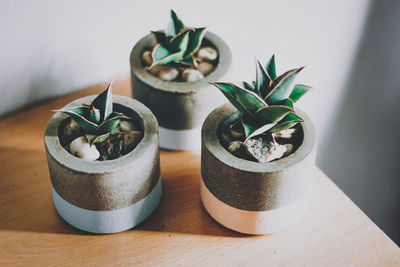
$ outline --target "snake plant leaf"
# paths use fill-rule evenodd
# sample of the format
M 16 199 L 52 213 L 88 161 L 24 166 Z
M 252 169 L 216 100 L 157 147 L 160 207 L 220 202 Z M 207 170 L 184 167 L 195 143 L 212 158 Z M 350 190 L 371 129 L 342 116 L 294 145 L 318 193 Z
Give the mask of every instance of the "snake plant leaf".
M 165 32 L 161 31 L 151 31 L 152 35 L 153 34 L 155 38 L 157 43 L 163 43 L 167 40 L 167 36 L 166 36 Z
M 269 86 L 271 80 L 269 76 L 266 72 L 261 64 L 257 59 L 256 61 L 256 88 L 260 96 L 263 97 L 267 95 L 267 90 Z
M 252 117 L 253 115 L 253 113 L 249 110 L 248 110 L 246 106 L 245 106 L 236 99 L 235 95 L 235 91 L 232 85 L 233 84 L 227 83 L 218 82 L 214 83 L 210 83 L 216 86 L 225 96 L 233 106 L 234 106 L 244 115 Z
M 293 99 L 292 101 L 289 97 L 288 99 L 286 99 L 278 103 L 280 104 L 277 105 L 281 105 L 289 108 L 293 111 L 294 107 L 294 104 Z
M 289 113 L 275 126 L 271 129 L 268 131 L 271 133 L 279 132 L 280 131 L 291 128 L 297 124 L 303 121 L 303 119 L 293 113 Z
M 242 124 L 245 131 L 246 138 L 244 142 L 245 143 L 250 139 L 267 131 L 272 128 L 277 124 L 275 123 L 270 123 L 262 125 L 259 124 L 254 121 L 255 120 L 249 119 L 245 119 L 247 118 L 243 116 L 242 119 Z
M 100 110 L 93 107 L 91 107 L 89 111 L 89 120 L 94 123 L 99 124 L 101 119 Z
M 258 109 L 268 106 L 263 99 L 259 96 L 255 92 L 242 88 L 231 83 L 214 83 L 226 96 L 225 91 L 231 97 L 227 97 L 236 108 L 237 104 L 235 104 L 230 100 L 233 98 L 235 103 L 239 103 L 240 107 L 239 111 L 245 110 L 242 115 L 249 115 L 253 116 Z
M 302 96 L 310 90 L 313 88 L 311 87 L 306 85 L 296 84 L 293 88 L 293 89 L 289 97 L 289 99 L 290 99 L 294 102 L 298 101 Z
M 162 65 L 181 60 L 183 56 L 184 52 L 183 50 L 175 53 L 171 53 L 166 47 L 161 44 L 157 44 L 154 48 L 152 52 L 153 64 L 149 67 L 151 68 L 155 66 L 156 65 Z
M 130 119 L 130 118 L 121 113 L 115 112 L 114 112 L 110 114 L 110 116 L 97 127 L 96 132 L 98 134 L 104 134 L 108 132 L 110 132 L 118 126 L 120 119 Z
M 198 63 L 192 55 L 187 55 L 189 56 L 185 56 L 182 60 L 181 59 L 178 63 L 189 66 L 193 66 L 193 67 L 197 68 L 198 64 Z
M 100 121 L 102 121 L 108 118 L 108 116 L 112 113 L 113 109 L 112 92 L 112 83 L 109 83 L 106 89 L 95 98 L 92 103 L 91 106 L 99 110 L 100 112 Z
M 193 55 L 199 48 L 206 33 L 206 27 L 201 27 L 203 28 L 196 28 L 192 31 L 190 32 L 189 41 L 186 52 L 185 51 L 185 56 L 189 55 Z
M 170 41 L 170 47 L 174 50 L 172 51 L 177 51 L 186 50 L 189 40 L 190 29 L 185 29 L 185 30 L 181 32 L 177 35 L 173 37 Z
M 273 89 L 270 91 L 264 99 L 269 103 L 273 104 L 288 98 L 291 93 L 292 89 L 291 85 L 297 75 L 304 67 L 294 69 L 286 72 L 274 80 L 272 86 Z
M 177 35 L 180 31 L 184 29 L 184 25 L 182 21 L 178 18 L 175 12 L 171 8 L 170 17 L 171 15 L 171 20 L 168 25 L 167 27 L 167 31 L 166 32 L 167 36 L 173 37 L 173 36 Z
M 244 81 L 242 83 L 244 88 L 246 89 L 257 93 L 257 92 L 256 88 L 252 85 Z
M 269 106 L 262 108 L 257 111 L 255 115 L 258 120 L 264 122 L 271 123 L 275 123 L 279 121 L 292 111 L 292 109 L 288 107 L 279 105 L 275 105 L 273 106 Z
M 272 56 L 268 62 L 267 62 L 266 66 L 266 70 L 269 75 L 269 76 L 271 79 L 272 80 L 276 79 L 276 72 L 275 59 L 275 55 L 272 55 Z
M 110 133 L 105 133 L 107 134 L 100 135 L 90 134 L 86 134 L 86 137 L 89 142 L 90 146 L 94 145 L 92 144 L 100 143 L 104 142 L 110 135 Z
M 80 107 L 76 108 L 66 109 L 55 110 L 65 114 L 72 118 L 77 124 L 87 132 L 91 133 L 96 131 L 98 125 L 92 122 L 85 118 L 85 117 L 88 113 L 88 108 L 84 107 Z

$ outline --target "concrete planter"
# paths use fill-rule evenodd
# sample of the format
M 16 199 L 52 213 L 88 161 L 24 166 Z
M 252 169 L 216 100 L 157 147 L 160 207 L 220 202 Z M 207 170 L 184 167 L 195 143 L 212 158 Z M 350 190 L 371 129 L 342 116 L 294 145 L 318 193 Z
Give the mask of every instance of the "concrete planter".
M 190 150 L 200 148 L 201 125 L 208 114 L 216 107 L 224 102 L 222 94 L 215 88 L 208 83 L 218 80 L 226 74 L 230 66 L 231 60 L 231 51 L 225 42 L 215 34 L 207 32 L 203 41 L 215 47 L 219 53 L 219 61 L 214 71 L 201 80 L 194 82 L 174 82 L 164 81 L 150 74 L 142 64 L 141 55 L 144 50 L 153 46 L 156 43 L 154 37 L 150 34 L 142 38 L 135 46 L 132 51 L 130 58 L 133 97 L 143 103 L 150 108 L 157 118 L 159 124 L 160 142 L 160 147 L 173 150 Z
M 230 154 L 220 143 L 216 133 L 220 128 L 236 119 L 240 115 L 232 105 L 226 104 L 213 111 L 207 118 L 202 129 L 201 197 L 204 207 L 213 218 L 226 227 L 242 233 L 253 234 L 264 234 L 276 232 L 284 229 L 297 222 L 305 213 L 311 201 L 313 177 L 315 166 L 315 155 L 316 133 L 310 118 L 304 113 L 299 110 L 295 111 L 305 120 L 301 124 L 304 134 L 303 142 L 295 152 L 288 156 L 279 160 L 268 163 L 260 163 L 242 159 Z
M 114 104 L 114 110 L 121 112 L 134 119 L 143 129 L 144 135 L 137 147 L 126 155 L 114 160 L 90 162 L 77 158 L 64 149 L 60 144 L 57 132 L 59 124 L 67 116 L 59 112 L 53 115 L 48 124 L 45 134 L 45 144 L 51 181 L 54 205 L 60 216 L 71 225 L 82 230 L 95 233 L 113 233 L 122 231 L 132 228 L 148 217 L 157 207 L 161 198 L 161 184 L 159 156 L 157 122 L 150 110 L 136 100 L 121 96 L 113 96 Z M 89 104 L 96 96 L 88 96 L 72 102 L 66 106 L 79 106 L 84 103 Z

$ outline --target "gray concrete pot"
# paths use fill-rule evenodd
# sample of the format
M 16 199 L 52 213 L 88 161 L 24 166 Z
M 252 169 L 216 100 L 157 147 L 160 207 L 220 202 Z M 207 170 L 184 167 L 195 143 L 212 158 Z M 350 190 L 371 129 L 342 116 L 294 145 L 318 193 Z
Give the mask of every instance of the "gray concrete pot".
M 231 60 L 231 51 L 225 42 L 215 34 L 207 31 L 203 43 L 211 44 L 219 51 L 219 61 L 215 70 L 203 79 L 195 82 L 171 82 L 162 80 L 150 74 L 142 64 L 141 55 L 146 48 L 151 48 L 155 43 L 154 37 L 150 34 L 142 38 L 135 46 L 132 51 L 130 58 L 132 85 L 133 97 L 143 103 L 150 108 L 157 118 L 159 124 L 160 140 L 160 147 L 173 150 L 189 150 L 200 148 L 200 140 L 201 126 L 208 114 L 216 107 L 225 101 L 221 93 L 209 83 L 219 80 L 226 74 L 230 66 Z
M 316 132 L 310 118 L 300 110 L 295 111 L 305 120 L 301 124 L 304 134 L 303 142 L 296 151 L 290 155 L 279 160 L 267 163 L 259 163 L 239 158 L 226 151 L 219 141 L 217 131 L 240 116 L 237 110 L 230 104 L 225 104 L 212 112 L 207 118 L 202 129 L 202 145 L 201 168 L 202 177 L 201 186 L 201 197 L 204 207 L 213 218 L 226 227 L 242 233 L 253 234 L 264 234 L 276 232 L 284 229 L 297 222 L 305 213 L 310 203 L 315 165 Z
M 54 114 L 48 123 L 44 138 L 51 181 L 54 205 L 60 216 L 71 225 L 82 230 L 95 233 L 113 233 L 123 231 L 132 228 L 148 217 L 157 207 L 161 198 L 161 179 L 160 174 L 157 121 L 151 111 L 138 101 L 122 96 L 113 96 L 114 104 L 114 110 L 121 112 L 134 119 L 143 129 L 144 135 L 137 147 L 126 155 L 114 160 L 90 162 L 77 158 L 64 149 L 60 144 L 57 132 L 61 121 L 66 118 L 65 114 L 58 112 Z M 78 106 L 91 103 L 95 96 L 88 96 L 71 102 L 67 107 Z

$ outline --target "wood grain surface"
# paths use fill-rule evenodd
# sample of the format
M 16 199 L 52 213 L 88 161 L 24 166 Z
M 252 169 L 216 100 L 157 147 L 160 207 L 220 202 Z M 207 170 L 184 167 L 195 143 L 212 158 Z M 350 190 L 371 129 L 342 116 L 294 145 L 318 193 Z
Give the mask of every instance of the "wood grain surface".
M 315 184 L 312 206 L 304 218 L 296 225 L 287 230 L 274 234 L 262 236 L 254 236 L 238 234 L 219 225 L 206 213 L 201 204 L 199 196 L 200 170 L 200 152 L 181 152 L 161 151 L 161 168 L 163 183 L 163 196 L 161 204 L 154 214 L 136 228 L 125 232 L 109 235 L 98 235 L 85 233 L 75 229 L 63 221 L 57 214 L 52 203 L 49 175 L 43 143 L 43 136 L 47 122 L 52 115 L 52 110 L 59 108 L 76 98 L 92 94 L 97 94 L 107 85 L 103 83 L 45 103 L 0 120 L 0 265 L 38 266 L 70 265 L 91 266 L 117 265 L 130 266 L 134 265 L 163 266 L 274 266 L 278 265 L 337 266 L 400 266 L 400 250 L 332 181 L 316 167 L 315 174 Z M 114 94 L 131 96 L 130 82 L 128 77 L 116 81 L 113 86 Z

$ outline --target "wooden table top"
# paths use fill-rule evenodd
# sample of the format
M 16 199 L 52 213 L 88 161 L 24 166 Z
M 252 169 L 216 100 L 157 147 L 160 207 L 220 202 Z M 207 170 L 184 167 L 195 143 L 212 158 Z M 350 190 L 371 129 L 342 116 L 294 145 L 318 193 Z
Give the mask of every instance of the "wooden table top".
M 0 120 L 0 265 L 7 265 L 118 265 L 158 265 L 167 266 L 174 265 L 206 266 L 225 265 L 230 266 L 279 265 L 400 266 L 400 250 L 322 171 L 316 168 L 314 193 L 312 205 L 305 217 L 296 225 L 287 230 L 274 234 L 262 236 L 254 236 L 238 234 L 221 226 L 212 219 L 202 207 L 199 195 L 200 173 L 200 152 L 181 152 L 161 151 L 161 169 L 163 181 L 163 197 L 160 205 L 152 215 L 135 229 L 116 234 L 106 235 L 89 234 L 75 229 L 67 224 L 57 215 L 52 201 L 49 175 L 43 141 L 45 127 L 54 110 L 79 97 L 99 93 L 107 85 L 103 83 L 45 103 Z M 122 95 L 131 96 L 129 77 L 114 82 L 113 93 Z

